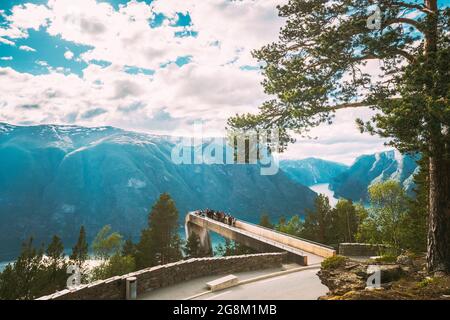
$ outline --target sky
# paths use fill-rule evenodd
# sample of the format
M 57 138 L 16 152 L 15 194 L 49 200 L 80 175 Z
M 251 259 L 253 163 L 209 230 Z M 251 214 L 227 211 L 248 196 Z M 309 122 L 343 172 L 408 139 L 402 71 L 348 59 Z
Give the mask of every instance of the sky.
M 258 63 L 251 55 L 252 50 L 277 40 L 279 30 L 284 21 L 277 15 L 276 4 L 283 3 L 276 0 L 155 0 L 151 1 L 123 0 L 0 0 L 0 122 L 22 125 L 43 124 L 73 124 L 85 126 L 97 126 L 110 125 L 129 130 L 162 134 L 190 135 L 194 123 L 202 122 L 206 135 L 213 136 L 223 134 L 227 118 L 241 112 L 256 112 L 260 104 L 268 98 L 260 84 L 262 78 Z M 368 120 L 371 111 L 359 108 L 338 111 L 334 125 L 321 125 L 310 133 L 317 138 L 312 140 L 299 138 L 281 157 L 288 158 L 316 157 L 351 164 L 357 156 L 390 149 L 380 138 L 358 133 L 354 120 L 358 117 Z

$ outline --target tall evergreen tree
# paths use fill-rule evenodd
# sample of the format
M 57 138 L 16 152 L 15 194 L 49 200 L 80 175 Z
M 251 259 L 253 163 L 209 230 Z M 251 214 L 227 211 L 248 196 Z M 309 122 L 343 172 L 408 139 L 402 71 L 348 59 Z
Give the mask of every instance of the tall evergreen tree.
M 34 299 L 41 295 L 43 291 L 43 285 L 47 285 L 42 280 L 42 271 L 44 267 L 43 260 L 43 249 L 36 249 L 33 244 L 33 238 L 29 238 L 26 242 L 23 243 L 21 252 L 19 256 L 13 264 L 8 265 L 4 271 L 0 276 L 0 298 L 17 300 L 15 299 L 27 300 Z
M 390 0 L 381 0 L 376 3 L 381 14 L 377 17 L 373 15 L 373 0 L 338 0 L 330 2 L 323 0 L 291 0 L 279 7 L 280 16 L 286 19 L 286 25 L 281 29 L 279 41 L 265 46 L 254 52 L 254 56 L 261 61 L 264 77 L 263 85 L 266 92 L 275 98 L 262 104 L 259 114 L 245 114 L 228 119 L 229 126 L 238 129 L 267 129 L 274 126 L 281 129 L 284 145 L 291 141 L 288 133 L 294 132 L 307 135 L 310 129 L 323 123 L 332 123 L 335 111 L 350 108 L 371 107 L 376 112 L 370 122 L 357 121 L 361 129 L 389 139 L 391 144 L 403 152 L 420 153 L 428 160 L 428 232 L 427 251 L 428 269 L 432 271 L 450 271 L 450 107 L 449 98 L 450 76 L 450 27 L 449 10 L 441 0 L 425 0 L 418 2 Z M 379 77 L 371 77 L 367 72 L 367 61 L 380 61 Z
M 190 258 L 201 257 L 203 256 L 200 244 L 200 239 L 198 235 L 194 233 L 191 233 L 188 238 L 183 249 L 186 258 Z
M 344 242 L 355 242 L 355 236 L 358 230 L 359 221 L 357 211 L 351 200 L 340 199 L 336 205 L 331 211 L 331 233 L 330 239 L 333 244 L 336 244 Z
M 153 206 L 148 218 L 148 229 L 144 229 L 141 234 L 141 239 L 137 246 L 136 264 L 138 268 L 146 267 L 157 264 L 165 264 L 182 258 L 181 249 L 181 240 L 178 234 L 178 221 L 179 215 L 175 203 L 168 193 L 163 193 Z
M 46 254 L 49 260 L 43 271 L 43 281 L 42 286 L 45 291 L 41 295 L 58 291 L 63 289 L 66 287 L 67 279 L 67 267 L 68 265 L 65 258 L 64 251 L 64 247 L 63 243 L 60 238 L 56 235 L 54 235 L 51 242 L 47 247 Z
M 77 264 L 81 265 L 87 260 L 88 256 L 88 244 L 86 238 L 86 234 L 84 226 L 81 226 L 79 234 L 79 237 L 76 244 L 75 245 L 72 249 L 72 255 L 71 253 L 70 259 L 76 262 Z
M 54 261 L 59 261 L 64 259 L 64 246 L 60 238 L 56 235 L 54 235 L 51 242 L 48 246 L 46 251 L 46 255 L 51 259 Z
M 428 198 L 428 186 L 426 182 L 428 174 L 427 169 L 428 159 L 422 159 L 419 161 L 421 170 L 414 176 L 415 188 L 414 187 L 415 197 L 409 200 L 408 207 L 408 213 L 405 217 L 401 225 L 401 232 L 402 236 L 401 239 L 402 247 L 410 250 L 414 252 L 425 252 L 427 244 L 427 215 L 429 199 Z
M 140 239 L 136 246 L 136 251 L 135 255 L 136 267 L 137 269 L 141 269 L 156 265 L 157 265 L 155 249 L 152 240 L 151 231 L 148 227 L 147 229 L 142 229 Z
M 261 215 L 259 225 L 267 228 L 271 229 L 275 226 L 271 223 L 269 215 L 265 213 Z
M 332 239 L 330 230 L 331 228 L 331 207 L 329 203 L 329 199 L 325 195 L 319 194 L 315 200 L 314 210 L 308 210 L 305 219 L 303 226 L 302 237 L 311 240 L 326 244 L 330 244 Z

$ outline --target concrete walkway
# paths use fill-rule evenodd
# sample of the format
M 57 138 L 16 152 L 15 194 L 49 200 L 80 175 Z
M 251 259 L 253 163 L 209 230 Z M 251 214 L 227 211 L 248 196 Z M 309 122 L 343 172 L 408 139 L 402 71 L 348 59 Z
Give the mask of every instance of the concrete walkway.
M 196 220 L 200 222 L 199 223 L 207 226 L 207 228 L 227 238 L 226 231 L 227 230 L 232 233 L 239 234 L 282 250 L 300 256 L 307 256 L 308 261 L 308 265 L 316 264 L 322 262 L 324 258 L 315 254 L 294 247 L 289 245 L 284 244 L 279 241 L 275 241 L 248 231 L 241 228 L 235 226 L 231 226 L 216 220 L 206 217 L 197 215 L 193 213 L 188 213 L 187 219 L 189 218 L 191 222 Z M 245 225 L 249 223 L 238 220 L 237 224 Z

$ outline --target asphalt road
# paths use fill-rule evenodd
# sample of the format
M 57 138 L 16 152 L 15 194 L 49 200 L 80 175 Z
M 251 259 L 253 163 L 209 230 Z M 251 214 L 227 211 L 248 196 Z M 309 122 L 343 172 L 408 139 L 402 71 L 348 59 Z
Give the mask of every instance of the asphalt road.
M 247 300 L 251 299 L 264 300 L 315 300 L 320 296 L 325 295 L 329 291 L 327 287 L 321 284 L 320 280 L 316 274 L 320 268 L 314 269 L 306 270 L 247 284 L 241 285 L 213 293 L 210 293 L 197 298 L 197 300 Z

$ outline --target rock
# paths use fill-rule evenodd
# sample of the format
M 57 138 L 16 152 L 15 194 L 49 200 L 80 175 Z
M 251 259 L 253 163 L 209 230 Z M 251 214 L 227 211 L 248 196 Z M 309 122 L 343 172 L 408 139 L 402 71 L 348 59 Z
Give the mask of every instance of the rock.
M 319 278 L 320 278 L 322 283 L 329 288 L 330 294 L 335 295 L 342 295 L 350 291 L 359 290 L 363 290 L 366 284 L 365 279 L 359 276 L 353 272 L 348 272 L 344 270 L 320 270 L 318 273 Z
M 380 279 L 381 283 L 385 283 L 397 280 L 403 276 L 404 272 L 400 266 L 398 265 L 369 265 L 366 270 L 366 273 L 368 277 L 372 275 L 377 271 L 381 272 L 381 275 Z
M 396 262 L 398 263 L 396 264 L 407 265 L 412 265 L 413 263 L 413 261 L 410 255 L 406 254 L 403 254 L 398 256 Z

